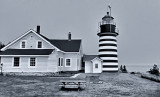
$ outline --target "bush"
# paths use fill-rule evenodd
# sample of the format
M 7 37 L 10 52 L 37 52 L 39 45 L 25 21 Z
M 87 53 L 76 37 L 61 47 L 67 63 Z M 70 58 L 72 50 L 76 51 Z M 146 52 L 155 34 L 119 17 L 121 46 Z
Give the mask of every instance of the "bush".
M 127 73 L 127 70 L 125 64 L 123 67 L 121 64 L 120 69 L 123 73 Z
M 135 74 L 135 72 L 131 72 L 130 74 Z
M 150 69 L 149 73 L 152 74 L 159 76 L 159 69 L 157 65 L 155 63 L 153 67 L 153 68 Z
M 141 77 L 144 78 L 148 79 L 153 81 L 160 82 L 160 78 L 156 76 L 147 74 L 141 74 Z
M 0 73 L 0 76 L 3 76 L 3 73 Z

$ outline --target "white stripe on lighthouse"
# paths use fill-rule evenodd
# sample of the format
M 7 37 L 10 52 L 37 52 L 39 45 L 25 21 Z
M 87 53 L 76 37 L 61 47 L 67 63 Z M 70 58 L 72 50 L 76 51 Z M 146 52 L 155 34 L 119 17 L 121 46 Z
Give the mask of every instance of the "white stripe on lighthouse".
M 100 46 L 99 49 L 117 49 L 117 47 L 113 46 Z
M 116 37 L 114 36 L 101 36 L 100 39 L 116 39 Z
M 103 71 L 118 71 L 118 68 L 102 68 Z
M 119 53 L 115 52 L 99 52 L 99 54 L 116 54 L 117 55 Z
M 100 42 L 99 43 L 99 44 L 103 44 L 108 43 L 113 44 L 117 44 L 117 42 L 113 41 L 102 41 Z
M 101 57 L 102 60 L 118 60 L 118 58 L 116 57 Z
M 102 66 L 103 65 L 118 65 L 118 63 L 113 63 L 107 62 L 103 62 Z

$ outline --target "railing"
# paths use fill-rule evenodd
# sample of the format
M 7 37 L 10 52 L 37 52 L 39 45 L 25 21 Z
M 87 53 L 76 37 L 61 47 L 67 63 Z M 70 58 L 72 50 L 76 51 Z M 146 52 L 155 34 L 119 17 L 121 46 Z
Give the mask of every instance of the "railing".
M 117 28 L 116 27 L 115 32 L 119 34 L 119 29 Z
M 107 24 L 111 24 L 116 26 L 116 23 L 114 22 L 110 23 L 104 22 L 99 22 L 98 25 L 98 31 L 96 32 L 100 33 L 101 29 L 100 28 L 101 25 Z M 119 29 L 117 28 L 115 28 L 115 32 L 119 34 Z
M 116 26 L 116 23 L 113 21 L 107 21 L 109 22 L 105 21 L 101 21 L 103 22 L 99 22 L 98 25 L 98 26 L 106 24 L 111 24 Z

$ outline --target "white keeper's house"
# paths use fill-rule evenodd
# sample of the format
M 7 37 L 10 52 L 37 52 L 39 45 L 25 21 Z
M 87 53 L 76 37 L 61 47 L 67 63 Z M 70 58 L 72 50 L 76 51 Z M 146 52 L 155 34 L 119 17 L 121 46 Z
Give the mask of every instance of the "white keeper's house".
M 41 34 L 40 31 L 40 26 L 37 26 L 37 31 L 33 30 L 30 30 L 25 33 L 13 41 L 8 44 L 3 48 L 0 50 L 3 52 L 0 52 L 0 63 L 4 65 L 2 67 L 3 73 L 14 72 L 12 73 L 20 72 L 18 73 L 25 72 L 42 72 L 40 73 L 46 72 L 50 72 L 69 71 L 78 71 L 82 69 L 82 65 L 81 63 L 83 55 L 82 48 L 82 41 L 79 39 L 71 39 L 71 33 L 68 34 L 68 39 L 49 39 Z

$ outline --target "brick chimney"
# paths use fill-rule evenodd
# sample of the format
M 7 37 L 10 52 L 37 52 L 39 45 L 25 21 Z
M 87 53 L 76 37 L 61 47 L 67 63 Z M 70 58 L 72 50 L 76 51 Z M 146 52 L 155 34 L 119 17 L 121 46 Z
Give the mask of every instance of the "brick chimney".
M 68 41 L 71 41 L 71 32 L 69 32 L 68 35 Z
M 37 25 L 37 33 L 40 34 L 40 25 Z

